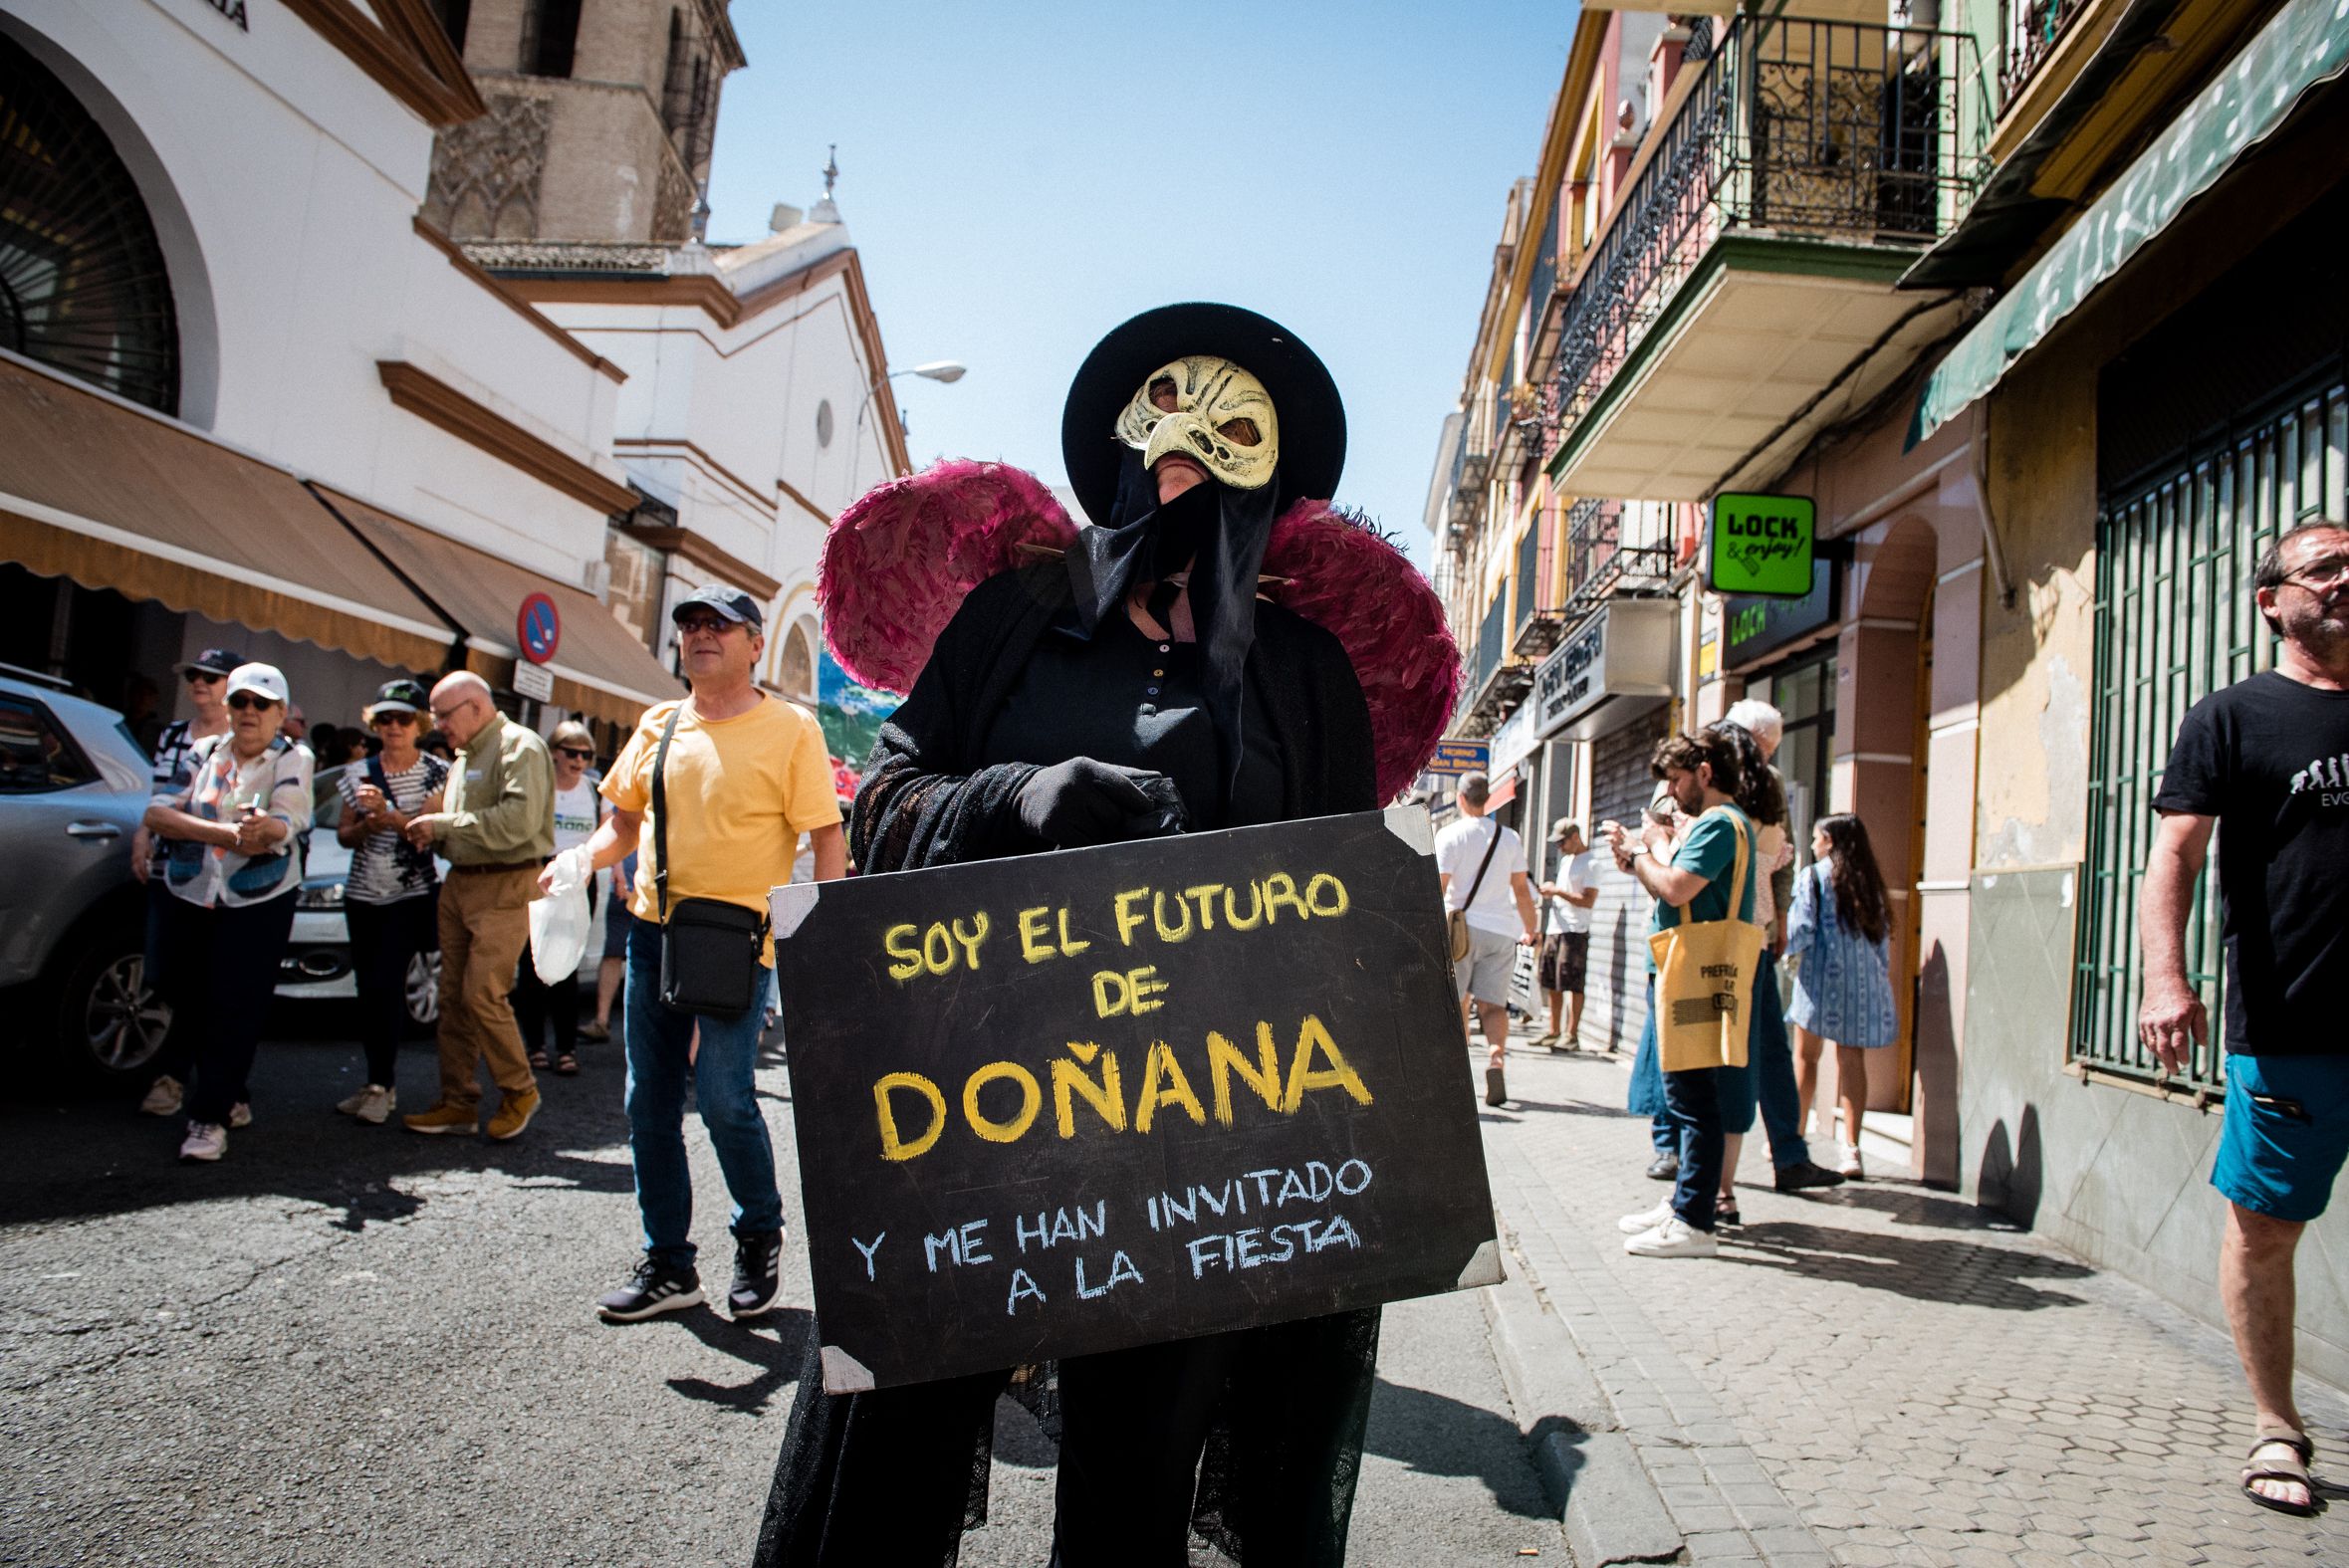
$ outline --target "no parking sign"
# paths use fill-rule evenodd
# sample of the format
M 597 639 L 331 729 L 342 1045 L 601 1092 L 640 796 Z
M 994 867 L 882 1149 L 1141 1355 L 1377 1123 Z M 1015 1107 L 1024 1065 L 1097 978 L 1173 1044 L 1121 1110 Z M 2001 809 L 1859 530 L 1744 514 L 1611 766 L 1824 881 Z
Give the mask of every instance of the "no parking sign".
M 549 594 L 540 591 L 531 593 L 521 603 L 517 621 L 517 640 L 522 657 L 533 664 L 546 664 L 554 658 L 562 640 L 559 610 Z

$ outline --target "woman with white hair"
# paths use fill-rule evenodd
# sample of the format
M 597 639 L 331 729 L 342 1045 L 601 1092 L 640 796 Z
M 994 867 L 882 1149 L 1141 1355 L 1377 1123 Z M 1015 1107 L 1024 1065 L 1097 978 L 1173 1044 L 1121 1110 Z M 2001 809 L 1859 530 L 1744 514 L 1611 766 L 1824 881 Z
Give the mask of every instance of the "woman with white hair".
M 551 984 L 539 976 L 533 954 L 526 949 L 520 963 L 514 1002 L 520 1027 L 533 1069 L 549 1068 L 546 1032 L 551 1019 L 554 1037 L 553 1070 L 563 1076 L 579 1072 L 580 998 L 577 974 Z M 592 734 L 577 719 L 558 724 L 551 741 L 554 778 L 555 852 L 559 853 L 588 840 L 606 809 L 588 773 L 595 755 Z M 596 906 L 596 883 L 590 878 L 587 889 L 591 916 Z

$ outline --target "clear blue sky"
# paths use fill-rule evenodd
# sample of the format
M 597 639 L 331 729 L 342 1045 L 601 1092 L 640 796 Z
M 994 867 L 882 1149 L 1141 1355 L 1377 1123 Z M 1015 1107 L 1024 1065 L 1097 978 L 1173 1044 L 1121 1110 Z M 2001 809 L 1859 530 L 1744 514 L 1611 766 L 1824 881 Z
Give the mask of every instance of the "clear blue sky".
M 1141 309 L 1186 298 L 1230 301 L 1284 321 L 1328 362 L 1347 405 L 1350 452 L 1338 493 L 1429 559 L 1420 520 L 1441 421 L 1458 395 L 1511 180 L 1531 172 L 1573 22 L 1572 6 L 1486 0 L 1473 4 L 1199 3 L 1130 9 L 1097 3 L 956 4 L 941 0 L 739 0 L 732 13 L 751 65 L 727 80 L 714 158 L 712 241 L 762 236 L 773 203 L 812 204 L 828 143 L 839 143 L 838 203 L 861 256 L 893 369 L 950 357 L 971 366 L 960 384 L 895 381 L 917 465 L 941 456 L 999 458 L 1062 483 L 1057 434 L 1061 401 L 1075 365 L 1103 332 Z

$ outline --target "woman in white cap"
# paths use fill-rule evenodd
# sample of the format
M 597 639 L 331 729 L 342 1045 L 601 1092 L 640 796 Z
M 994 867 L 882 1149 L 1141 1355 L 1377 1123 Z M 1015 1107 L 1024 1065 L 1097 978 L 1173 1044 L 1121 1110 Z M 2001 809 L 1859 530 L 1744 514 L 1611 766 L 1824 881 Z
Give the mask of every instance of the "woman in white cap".
M 247 1080 L 288 940 L 303 870 L 300 832 L 311 816 L 312 754 L 280 735 L 289 702 L 286 678 L 275 666 L 247 662 L 229 673 L 227 691 L 230 728 L 191 751 L 186 784 L 153 796 L 144 824 L 164 841 L 166 900 L 159 946 L 168 992 L 175 1001 L 174 1026 L 194 1048 L 195 1068 L 186 1098 L 189 1121 L 181 1159 L 214 1162 L 225 1152 L 228 1128 L 250 1122 Z

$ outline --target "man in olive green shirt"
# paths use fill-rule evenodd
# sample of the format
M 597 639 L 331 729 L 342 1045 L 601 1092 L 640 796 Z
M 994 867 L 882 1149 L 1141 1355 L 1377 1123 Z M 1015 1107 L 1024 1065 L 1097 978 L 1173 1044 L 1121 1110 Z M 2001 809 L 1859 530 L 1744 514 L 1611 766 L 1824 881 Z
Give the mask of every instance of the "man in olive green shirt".
M 405 829 L 411 843 L 436 850 L 452 864 L 437 905 L 440 954 L 438 1044 L 441 1087 L 439 1104 L 403 1119 L 409 1130 L 429 1134 L 474 1132 L 479 1120 L 478 1066 L 485 1058 L 502 1097 L 486 1129 L 492 1140 L 509 1140 L 522 1133 L 541 1102 L 508 997 L 528 936 L 528 906 L 537 893 L 537 873 L 554 851 L 553 769 L 542 738 L 496 711 L 489 687 L 478 675 L 461 671 L 441 679 L 430 698 L 433 721 L 457 751 L 440 810 L 416 815 Z

